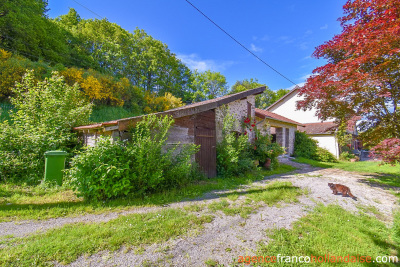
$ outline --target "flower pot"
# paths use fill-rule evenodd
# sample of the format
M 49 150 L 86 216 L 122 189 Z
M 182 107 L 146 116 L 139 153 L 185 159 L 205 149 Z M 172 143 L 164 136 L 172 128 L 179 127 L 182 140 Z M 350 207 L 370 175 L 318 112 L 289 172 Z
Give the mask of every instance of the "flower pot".
M 267 169 L 270 169 L 271 167 L 271 159 L 269 158 L 268 157 L 264 163 L 264 167 Z

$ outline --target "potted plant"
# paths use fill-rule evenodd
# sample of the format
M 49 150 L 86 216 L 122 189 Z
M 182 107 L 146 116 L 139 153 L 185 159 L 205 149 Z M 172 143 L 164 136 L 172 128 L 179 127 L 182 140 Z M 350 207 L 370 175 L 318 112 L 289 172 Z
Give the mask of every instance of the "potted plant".
M 268 133 L 264 135 L 259 132 L 261 131 L 256 130 L 255 133 L 255 138 L 253 146 L 253 158 L 261 163 L 262 163 L 265 168 L 270 169 L 273 159 L 274 159 L 278 156 L 283 153 L 283 151 L 281 147 L 276 143 L 272 143 L 271 141 L 271 137 Z

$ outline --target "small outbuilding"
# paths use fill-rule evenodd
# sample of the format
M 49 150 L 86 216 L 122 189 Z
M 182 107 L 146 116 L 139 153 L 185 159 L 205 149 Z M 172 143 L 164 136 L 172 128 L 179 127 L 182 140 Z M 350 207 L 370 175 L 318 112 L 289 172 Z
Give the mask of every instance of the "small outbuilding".
M 266 87 L 261 87 L 245 91 L 188 105 L 159 113 L 155 115 L 168 115 L 173 117 L 175 121 L 173 126 L 169 129 L 169 137 L 167 141 L 167 145 L 171 145 L 192 143 L 200 145 L 200 150 L 195 156 L 196 161 L 208 177 L 215 177 L 217 173 L 216 170 L 216 143 L 222 140 L 222 136 L 223 120 L 227 112 L 233 115 L 239 122 L 246 117 L 255 117 L 255 96 L 262 93 Z M 108 135 L 115 139 L 119 138 L 123 140 L 129 139 L 128 128 L 133 126 L 147 115 L 145 115 L 89 125 L 75 127 L 74 130 L 80 133 L 85 145 L 94 145 L 99 135 Z M 236 130 L 241 131 L 239 123 Z M 250 134 L 249 138 L 253 138 Z

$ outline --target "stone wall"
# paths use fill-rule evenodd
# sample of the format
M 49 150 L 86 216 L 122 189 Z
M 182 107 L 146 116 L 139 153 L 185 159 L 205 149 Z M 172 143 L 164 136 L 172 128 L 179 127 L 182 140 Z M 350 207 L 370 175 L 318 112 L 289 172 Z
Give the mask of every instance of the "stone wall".
M 217 108 L 216 109 L 216 129 L 217 143 L 222 141 L 222 137 L 223 121 L 224 118 L 228 112 L 233 115 L 237 122 L 234 130 L 241 133 L 243 132 L 243 127 L 242 125 L 244 120 L 248 114 L 248 103 L 252 104 L 251 105 L 251 118 L 255 117 L 255 95 L 251 95 L 243 99 L 235 101 Z M 253 133 L 249 133 L 249 139 L 253 138 Z
M 257 128 L 260 129 L 268 129 L 270 134 L 271 132 L 271 127 L 275 128 L 276 140 L 277 143 L 281 146 L 286 148 L 286 153 L 290 155 L 292 155 L 294 151 L 294 147 L 295 133 L 297 126 L 296 125 L 272 120 L 264 119 L 266 120 L 260 120 L 257 124 Z M 265 132 L 265 130 L 261 132 Z

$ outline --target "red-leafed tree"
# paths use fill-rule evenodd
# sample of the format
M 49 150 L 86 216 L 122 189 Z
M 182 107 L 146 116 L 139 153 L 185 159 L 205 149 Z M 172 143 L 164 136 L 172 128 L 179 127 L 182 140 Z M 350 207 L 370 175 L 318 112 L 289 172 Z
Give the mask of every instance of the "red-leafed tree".
M 328 41 L 316 48 L 313 57 L 327 59 L 327 64 L 317 68 L 313 71 L 314 75 L 307 79 L 306 84 L 300 90 L 300 94 L 306 98 L 298 103 L 298 108 L 306 109 L 312 107 L 317 107 L 319 118 L 324 119 L 333 117 L 340 121 L 347 121 L 359 116 L 363 118 L 358 126 L 364 143 L 370 146 L 376 145 L 385 139 L 393 138 L 397 140 L 400 136 L 400 0 L 349 0 L 344 6 L 344 16 L 339 19 L 343 28 L 342 33 L 334 36 L 332 40 Z M 380 154 L 385 160 L 385 153 Z

